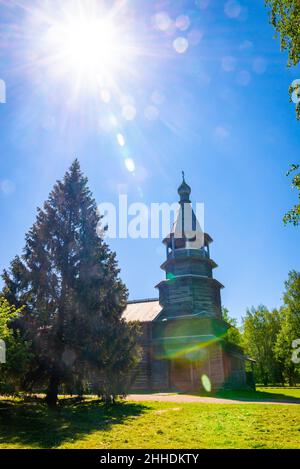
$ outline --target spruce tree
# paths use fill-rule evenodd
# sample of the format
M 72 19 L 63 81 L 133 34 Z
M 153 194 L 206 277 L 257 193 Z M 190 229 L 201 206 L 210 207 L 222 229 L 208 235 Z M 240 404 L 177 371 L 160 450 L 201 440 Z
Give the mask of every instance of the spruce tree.
M 26 243 L 22 256 L 14 259 L 8 272 L 4 271 L 3 277 L 5 283 L 4 294 L 9 301 L 17 306 L 25 305 L 25 310 L 20 327 L 26 338 L 31 343 L 34 356 L 26 381 L 26 386 L 46 388 L 46 400 L 49 405 L 56 405 L 58 392 L 62 385 L 68 390 L 82 391 L 87 383 L 92 382 L 97 383 L 97 392 L 107 400 L 114 399 L 116 394 L 124 394 L 126 390 L 126 382 L 137 357 L 136 338 L 137 329 L 135 325 L 128 325 L 121 318 L 127 299 L 127 289 L 120 279 L 116 257 L 98 233 L 102 217 L 98 214 L 96 204 L 87 185 L 87 179 L 82 174 L 78 160 L 75 160 L 61 182 L 57 181 L 42 209 L 38 209 L 36 221 L 26 236 Z

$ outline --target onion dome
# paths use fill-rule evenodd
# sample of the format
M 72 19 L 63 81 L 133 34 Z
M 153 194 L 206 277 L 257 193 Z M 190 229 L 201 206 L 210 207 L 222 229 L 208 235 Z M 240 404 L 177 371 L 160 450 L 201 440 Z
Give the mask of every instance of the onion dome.
M 191 202 L 189 197 L 191 193 L 191 189 L 189 185 L 185 182 L 185 176 L 183 170 L 182 172 L 182 176 L 183 180 L 181 184 L 178 189 L 178 193 L 180 197 L 180 203 L 189 203 Z

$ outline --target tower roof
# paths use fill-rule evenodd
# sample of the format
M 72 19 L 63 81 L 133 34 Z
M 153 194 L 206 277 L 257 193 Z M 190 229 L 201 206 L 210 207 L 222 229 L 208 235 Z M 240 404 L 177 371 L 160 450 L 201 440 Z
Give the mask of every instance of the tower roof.
M 189 247 L 200 248 L 204 245 L 204 234 L 199 222 L 193 210 L 189 196 L 190 196 L 191 190 L 190 186 L 186 182 L 184 173 L 182 170 L 182 182 L 178 189 L 178 193 L 180 198 L 177 214 L 170 233 L 164 238 L 163 243 L 167 245 L 171 246 L 172 242 L 172 238 L 174 238 L 174 247 L 178 248 L 182 247 L 189 248 Z
M 180 203 L 190 203 L 190 199 L 189 197 L 191 193 L 191 189 L 189 185 L 187 184 L 185 180 L 185 175 L 183 170 L 182 172 L 182 182 L 178 189 L 178 193 L 180 197 Z

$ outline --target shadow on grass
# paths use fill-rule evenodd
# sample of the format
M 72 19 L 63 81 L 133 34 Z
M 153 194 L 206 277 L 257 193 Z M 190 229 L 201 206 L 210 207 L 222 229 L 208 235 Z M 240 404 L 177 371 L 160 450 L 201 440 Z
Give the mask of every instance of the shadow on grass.
M 295 403 L 300 404 L 300 397 L 294 396 L 289 396 L 288 394 L 284 394 L 284 388 L 282 388 L 282 393 L 259 390 L 254 391 L 248 390 L 219 390 L 214 393 L 201 393 L 201 396 L 212 397 L 235 400 L 245 402 L 261 402 L 291 403 Z
M 10 399 L 0 400 L 0 444 L 4 445 L 8 447 L 15 444 L 19 444 L 26 447 L 43 448 L 54 448 L 59 446 L 64 443 L 75 441 L 88 434 L 99 431 L 109 430 L 113 425 L 122 423 L 131 418 L 135 418 L 149 409 L 145 405 L 139 404 L 122 402 L 110 406 L 106 406 L 98 400 L 79 401 L 75 399 L 68 399 L 62 400 L 56 410 L 48 409 L 46 405 L 39 399 L 20 400 Z

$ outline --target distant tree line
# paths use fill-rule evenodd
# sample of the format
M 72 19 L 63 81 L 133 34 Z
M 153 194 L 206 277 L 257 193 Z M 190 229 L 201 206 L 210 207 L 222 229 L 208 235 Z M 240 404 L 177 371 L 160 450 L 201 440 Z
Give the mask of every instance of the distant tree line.
M 115 255 L 101 237 L 99 227 L 101 220 L 94 200 L 87 186 L 87 181 L 80 169 L 79 163 L 76 159 L 62 180 L 56 183 L 42 209 L 38 209 L 36 220 L 26 236 L 26 242 L 22 255 L 14 257 L 9 269 L 3 272 L 4 287 L 0 301 L 0 337 L 6 342 L 8 362 L 0 366 L 0 387 L 5 390 L 15 389 L 46 391 L 46 402 L 51 406 L 56 404 L 59 392 L 82 394 L 92 388 L 103 400 L 111 402 L 118 395 L 125 394 L 130 380 L 131 372 L 137 361 L 139 352 L 137 342 L 139 332 L 136 323 L 128 324 L 121 317 L 127 301 L 127 291 L 119 276 L 119 271 Z
M 300 379 L 300 364 L 291 359 L 295 354 L 294 341 L 300 338 L 300 273 L 295 271 L 291 271 L 285 284 L 285 291 L 283 297 L 283 305 L 278 309 L 269 310 L 266 306 L 262 305 L 249 308 L 242 320 L 242 326 L 238 329 L 236 320 L 229 317 L 228 309 L 223 309 L 223 318 L 233 326 L 227 333 L 226 340 L 230 343 L 243 347 L 247 355 L 256 360 L 256 364 L 254 368 L 255 378 L 256 383 L 267 385 L 270 384 L 284 384 L 295 385 Z M 298 355 L 300 362 L 300 352 Z

